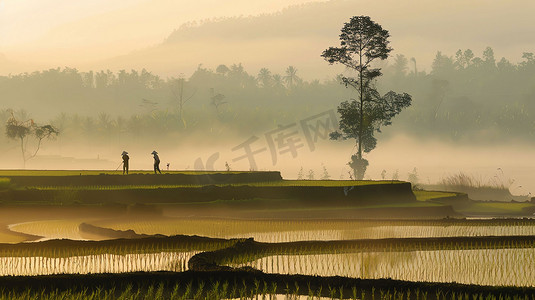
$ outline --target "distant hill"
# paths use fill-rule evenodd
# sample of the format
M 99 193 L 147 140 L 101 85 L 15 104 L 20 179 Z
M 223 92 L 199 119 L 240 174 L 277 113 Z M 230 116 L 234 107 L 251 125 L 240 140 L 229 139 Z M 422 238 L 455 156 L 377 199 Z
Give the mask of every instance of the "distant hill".
M 356 15 L 355 9 L 358 1 L 331 1 L 292 6 L 277 13 L 254 16 L 247 16 L 215 19 L 201 22 L 184 24 L 174 31 L 161 44 L 120 57 L 105 61 L 102 67 L 125 68 L 133 63 L 138 67 L 147 67 L 156 72 L 172 75 L 180 73 L 190 74 L 200 64 L 216 69 L 219 64 L 243 63 L 247 70 L 254 75 L 261 67 L 267 67 L 278 73 L 282 73 L 287 66 L 293 65 L 298 67 L 300 75 L 308 79 L 316 78 L 323 79 L 341 71 L 330 66 L 319 56 L 326 47 L 337 44 L 340 28 L 352 15 Z
M 338 2 L 318 3 L 312 3 L 290 7 L 274 14 L 266 14 L 257 16 L 221 18 L 207 21 L 200 23 L 193 22 L 184 24 L 178 29 L 171 33 L 164 43 L 168 45 L 197 40 L 220 38 L 229 42 L 244 41 L 259 39 L 314 38 L 322 37 L 328 39 L 336 38 L 336 33 L 340 28 L 341 24 L 340 21 L 343 11 L 340 6 L 352 6 L 351 2 L 344 1 Z
M 243 63 L 247 70 L 253 74 L 263 67 L 267 67 L 279 74 L 289 65 L 295 65 L 300 71 L 300 75 L 307 79 L 323 79 L 339 72 L 343 69 L 331 67 L 319 56 L 324 49 L 338 44 L 338 36 L 342 25 L 355 15 L 368 15 L 391 33 L 391 44 L 397 53 L 416 58 L 422 70 L 429 67 L 437 51 L 454 54 L 457 49 L 471 48 L 477 56 L 487 46 L 492 46 L 496 51 L 497 57 L 505 56 L 513 61 L 521 59 L 517 55 L 535 46 L 535 42 L 526 40 L 517 34 L 519 27 L 532 28 L 527 7 L 535 8 L 535 4 L 521 0 L 515 6 L 508 3 L 493 3 L 486 6 L 480 3 L 455 0 L 444 2 L 417 0 L 410 2 L 391 0 L 380 1 L 362 0 L 334 0 L 326 2 L 316 2 L 290 7 L 277 13 L 217 19 L 195 23 L 184 24 L 168 36 L 161 44 L 102 62 L 97 68 L 127 69 L 144 67 L 160 74 L 175 75 L 182 73 L 189 75 L 200 63 L 214 69 L 220 64 Z

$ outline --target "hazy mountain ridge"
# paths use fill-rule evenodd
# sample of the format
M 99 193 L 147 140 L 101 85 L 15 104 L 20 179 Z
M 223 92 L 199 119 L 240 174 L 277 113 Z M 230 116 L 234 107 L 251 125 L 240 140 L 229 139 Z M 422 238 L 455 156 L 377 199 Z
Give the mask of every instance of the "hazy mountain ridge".
M 206 38 L 250 39 L 267 38 L 286 38 L 293 37 L 297 38 L 321 36 L 327 38 L 332 39 L 332 33 L 339 30 L 339 9 L 349 5 L 350 3 L 346 1 L 338 1 L 326 3 L 311 3 L 291 6 L 276 13 L 253 16 L 246 16 L 219 18 L 198 22 L 191 22 L 183 24 L 180 28 L 171 33 L 163 44 L 170 44 L 199 39 Z M 321 22 L 318 22 L 318 15 L 321 14 Z
M 148 42 L 144 45 L 106 59 L 88 58 L 78 61 L 66 54 L 60 64 L 55 60 L 33 63 L 31 58 L 12 57 L 14 64 L 0 64 L 0 70 L 4 75 L 63 66 L 75 67 L 83 71 L 106 69 L 114 71 L 146 68 L 163 77 L 180 75 L 191 76 L 199 64 L 213 68 L 221 64 L 241 63 L 254 73 L 265 67 L 280 73 L 290 64 L 301 70 L 301 76 L 307 80 L 332 78 L 344 69 L 330 66 L 319 56 L 326 47 L 337 45 L 340 29 L 351 16 L 368 15 L 391 33 L 391 45 L 394 49 L 393 54 L 404 54 L 417 60 L 419 70 L 429 70 L 437 50 L 452 54 L 458 49 L 470 48 L 477 53 L 489 46 L 494 47 L 497 59 L 503 56 L 514 62 L 521 62 L 521 53 L 535 50 L 535 42 L 524 38 L 533 32 L 530 13 L 535 7 L 535 2 L 519 0 L 489 4 L 483 0 L 436 2 L 417 0 L 408 2 L 389 0 L 380 1 L 360 0 L 332 0 L 290 6 L 275 13 L 253 14 L 237 17 L 221 17 L 220 13 L 213 13 L 214 18 L 208 19 L 184 11 L 188 18 L 177 18 L 176 25 L 166 19 L 167 29 L 163 29 L 161 42 Z M 120 27 L 126 30 L 122 36 L 123 44 L 128 45 L 130 40 L 146 34 L 147 28 L 136 33 L 138 26 L 128 26 L 128 21 L 136 22 L 126 14 Z M 77 47 L 81 37 L 75 36 L 70 39 L 66 35 L 64 48 Z M 103 40 L 115 43 L 118 39 L 103 29 Z M 85 50 L 89 55 L 92 51 L 105 52 L 102 47 L 90 46 Z M 154 18 L 156 8 L 152 7 L 146 14 Z M 177 19 L 188 20 L 196 19 L 202 21 L 185 23 Z M 73 51 L 68 52 L 83 57 L 83 51 Z M 232 11 L 231 4 L 227 4 L 224 9 Z M 87 27 L 91 23 L 86 20 L 83 24 Z M 98 19 L 90 19 L 97 26 Z M 118 28 L 108 28 L 116 33 Z M 65 30 L 75 35 L 76 31 Z M 170 32 L 165 39 L 165 31 Z
M 352 3 L 348 1 L 310 3 L 291 6 L 277 13 L 212 19 L 198 22 L 185 23 L 167 37 L 161 44 L 132 52 L 132 53 L 106 60 L 98 64 L 96 68 L 124 69 L 135 68 L 133 69 L 148 68 L 161 75 L 174 76 L 181 73 L 192 74 L 200 63 L 213 68 L 222 63 L 228 64 L 242 63 L 250 69 L 259 69 L 263 67 L 282 71 L 289 65 L 296 65 L 303 71 L 301 75 L 307 79 L 333 77 L 339 70 L 331 68 L 319 57 L 322 51 L 329 43 L 336 42 L 341 23 L 338 12 L 346 10 L 344 20 L 351 15 L 344 7 Z M 328 13 L 322 17 L 322 22 L 317 22 L 317 15 L 323 11 Z
M 518 26 L 524 27 L 524 31 L 530 32 L 529 23 L 531 19 L 525 11 L 531 7 L 535 8 L 535 4 L 524 0 L 513 1 L 515 5 L 500 3 L 491 6 L 476 2 L 450 1 L 446 3 L 415 0 L 409 5 L 405 2 L 389 0 L 379 2 L 363 0 L 334 0 L 291 6 L 276 13 L 215 19 L 186 23 L 174 30 L 161 44 L 108 60 L 91 68 L 134 69 L 147 68 L 161 75 L 172 76 L 182 73 L 186 75 L 192 74 L 200 63 L 214 69 L 220 64 L 242 63 L 250 70 L 258 70 L 265 67 L 281 72 L 289 65 L 294 65 L 302 71 L 301 75 L 307 79 L 319 79 L 332 78 L 344 69 L 330 66 L 319 56 L 325 48 L 337 45 L 341 27 L 353 15 L 368 15 L 390 32 L 393 54 L 401 53 L 416 58 L 419 70 L 429 70 L 437 50 L 452 54 L 458 49 L 471 48 L 477 53 L 489 46 L 495 48 L 497 58 L 504 56 L 516 63 L 522 60 L 519 54 L 535 47 L 535 42 L 512 37 L 518 32 Z M 474 22 L 473 16 L 482 14 L 479 22 Z M 515 15 L 515 20 L 506 17 Z M 509 42 L 503 43 L 503 38 Z

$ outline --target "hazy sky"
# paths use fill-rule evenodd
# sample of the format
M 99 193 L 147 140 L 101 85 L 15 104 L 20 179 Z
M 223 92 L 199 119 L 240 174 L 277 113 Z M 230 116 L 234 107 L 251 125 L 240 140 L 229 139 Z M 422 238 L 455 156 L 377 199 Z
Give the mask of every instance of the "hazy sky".
M 339 29 L 350 16 L 367 14 L 390 31 L 392 44 L 397 52 L 417 59 L 421 70 L 428 70 L 438 49 L 449 55 L 453 55 L 457 49 L 471 48 L 478 57 L 486 46 L 492 46 L 498 61 L 503 55 L 514 62 L 521 61 L 522 52 L 535 52 L 535 26 L 532 15 L 535 10 L 535 0 L 456 0 L 440 1 L 418 0 L 346 0 L 352 7 L 346 11 L 335 11 L 336 5 L 332 6 L 332 11 L 325 11 L 325 15 L 337 20 L 327 29 L 332 39 L 327 40 L 318 32 L 307 33 L 302 39 L 284 40 L 254 40 L 223 44 L 214 52 L 209 39 L 194 45 L 194 41 L 186 41 L 177 48 L 183 50 L 179 58 L 176 54 L 178 49 L 163 49 L 156 47 L 176 29 L 186 22 L 220 17 L 256 15 L 275 12 L 292 5 L 314 2 L 329 2 L 325 0 L 98 0 L 84 1 L 62 0 L 0 0 L 0 74 L 33 70 L 54 67 L 76 67 L 82 70 L 108 68 L 113 70 L 146 68 L 164 76 L 178 72 L 189 73 L 201 62 L 213 68 L 221 63 L 243 63 L 253 73 L 260 67 L 280 68 L 292 62 L 302 71 L 301 76 L 324 79 L 330 69 L 319 56 L 322 50 L 336 42 Z M 259 55 L 257 51 L 271 45 L 271 51 Z M 322 16 L 311 16 L 312 22 L 322 23 Z M 3 56 L 7 58 L 2 64 Z
M 274 12 L 291 5 L 319 1 L 317 0 L 181 0 L 99 0 L 83 1 L 61 0 L 0 0 L 0 53 L 23 61 L 25 57 L 38 60 L 49 57 L 54 57 L 56 53 L 69 49 L 78 50 L 82 47 L 87 47 L 86 60 L 99 59 L 122 54 L 159 43 L 175 29 L 185 22 L 225 16 L 256 15 L 262 13 Z

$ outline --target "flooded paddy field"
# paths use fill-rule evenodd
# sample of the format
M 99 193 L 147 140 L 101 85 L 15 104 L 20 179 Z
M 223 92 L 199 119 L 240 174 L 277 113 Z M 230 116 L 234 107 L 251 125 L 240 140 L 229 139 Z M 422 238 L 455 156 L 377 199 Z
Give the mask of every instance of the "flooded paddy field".
M 90 280 L 80 283 L 79 288 L 67 287 L 57 290 L 61 282 L 54 283 L 52 290 L 82 297 L 109 298 L 136 298 L 135 294 L 145 298 L 202 299 L 243 299 L 247 298 L 278 299 L 398 299 L 401 292 L 405 298 L 438 299 L 441 292 L 453 296 L 452 291 L 472 291 L 455 300 L 499 294 L 485 289 L 485 285 L 494 287 L 507 286 L 513 290 L 502 291 L 503 295 L 533 295 L 535 260 L 535 220 L 527 218 L 481 219 L 466 219 L 438 200 L 445 198 L 455 201 L 469 201 L 466 197 L 455 193 L 432 192 L 404 190 L 406 202 L 395 202 L 384 204 L 351 202 L 358 198 L 356 193 L 351 201 L 341 200 L 332 208 L 330 202 L 318 201 L 312 206 L 307 205 L 306 199 L 266 198 L 204 200 L 196 203 L 185 194 L 175 195 L 174 190 L 192 189 L 191 184 L 142 184 L 149 175 L 140 175 L 134 180 L 142 180 L 133 185 L 119 182 L 103 187 L 98 181 L 109 175 L 94 175 L 95 186 L 73 186 L 63 187 L 38 185 L 39 178 L 18 178 L 19 184 L 25 180 L 36 185 L 28 188 L 14 187 L 15 191 L 25 195 L 43 195 L 52 197 L 51 203 L 44 205 L 45 197 L 36 202 L 29 198 L 17 204 L 6 198 L 0 210 L 0 297 L 12 298 L 9 293 L 14 285 L 6 280 L 12 277 L 41 283 L 64 278 L 70 282 L 81 276 L 89 276 Z M 340 192 L 358 182 L 296 181 L 279 181 L 268 183 L 247 183 L 250 187 L 279 192 L 278 186 L 290 187 L 292 191 L 323 185 L 322 190 L 333 188 Z M 366 213 L 372 210 L 378 215 L 405 210 L 410 212 L 399 218 L 368 219 Z M 145 201 L 111 201 L 113 195 L 128 195 L 139 197 L 159 196 Z M 212 185 L 196 184 L 197 193 L 217 194 Z M 158 273 L 170 274 L 168 279 L 151 282 L 133 277 L 150 278 Z M 360 191 L 366 191 L 366 186 L 373 186 L 378 193 L 382 183 L 359 182 Z M 242 184 L 233 183 L 215 186 L 227 192 Z M 52 183 L 61 181 L 61 173 L 46 179 Z M 103 276 L 112 276 L 96 285 L 89 282 Z M 78 195 L 105 195 L 90 201 Z M 440 214 L 427 216 L 427 208 L 436 209 Z M 525 203 L 514 210 L 516 214 L 532 204 Z M 72 180 L 83 182 L 86 178 L 70 174 Z M 203 180 L 214 180 L 213 174 L 203 174 Z M 88 286 L 93 294 L 83 294 Z M 457 218 L 444 218 L 453 212 Z M 62 297 L 57 293 L 52 298 Z
M 257 241 L 274 243 L 313 240 L 337 240 L 430 237 L 481 236 L 498 236 L 535 235 L 535 220 L 524 219 L 512 220 L 429 220 L 425 221 L 403 220 L 396 221 L 388 220 L 381 221 L 343 220 L 247 220 L 225 219 L 195 219 L 162 218 L 142 221 L 125 219 L 106 220 L 94 222 L 92 224 L 117 230 L 133 230 L 137 233 L 144 234 L 162 234 L 167 235 L 184 234 L 188 235 L 197 234 L 204 236 L 218 238 L 253 238 Z
M 421 293 L 421 299 L 437 299 L 437 293 L 448 293 L 447 299 L 453 298 L 451 282 L 456 282 L 463 293 L 462 299 L 492 295 L 493 291 L 468 292 L 472 286 L 509 286 L 513 291 L 502 292 L 504 296 L 513 294 L 532 295 L 526 288 L 535 288 L 535 242 L 533 221 L 526 219 L 493 220 L 363 221 L 333 220 L 232 220 L 212 219 L 182 220 L 162 218 L 161 220 L 90 220 L 93 224 L 105 225 L 110 227 L 75 227 L 82 219 L 70 220 L 59 236 L 79 238 L 92 234 L 103 236 L 110 230 L 119 234 L 136 232 L 130 239 L 82 240 L 49 240 L 26 243 L 0 245 L 0 276 L 32 276 L 38 280 L 44 276 L 79 276 L 83 274 L 115 274 L 119 276 L 143 271 L 146 275 L 162 271 L 190 275 L 161 282 L 132 285 L 132 279 L 125 279 L 129 284 L 88 290 L 101 293 L 100 298 L 114 299 L 123 296 L 137 294 L 193 299 L 238 299 L 262 297 L 273 299 L 370 299 L 371 294 L 376 293 L 376 299 L 387 299 L 394 296 Z M 14 229 L 50 237 L 57 220 L 20 223 Z M 161 233 L 189 231 L 213 236 L 209 238 L 190 236 L 167 237 Z M 347 278 L 351 280 L 370 280 L 370 285 L 365 285 L 360 281 L 347 285 L 326 284 L 333 278 Z M 204 273 L 223 277 L 194 281 L 192 273 L 202 269 Z M 87 292 L 70 288 L 62 292 L 66 295 L 81 295 Z M 235 272 L 247 272 L 238 283 L 232 283 Z M 202 268 L 197 257 L 212 262 Z M 408 287 L 395 280 L 414 283 L 415 287 Z M 246 278 L 258 278 L 248 283 L 240 283 Z M 384 277 L 393 280 L 384 286 Z M 293 276 L 299 276 L 309 281 L 300 281 Z
M 142 218 L 89 219 L 43 220 L 11 224 L 7 225 L 10 231 L 18 234 L 38 237 L 37 240 L 56 239 L 87 240 L 104 240 L 114 238 L 102 232 L 92 232 L 80 228 L 80 224 L 89 224 L 118 231 L 131 231 L 141 235 L 199 235 L 214 238 L 252 238 L 257 241 L 274 243 L 285 242 L 315 240 L 322 241 L 335 240 L 370 239 L 424 237 L 489 236 L 516 236 L 535 235 L 535 220 L 526 219 L 494 220 L 429 220 L 425 221 L 403 220 L 376 220 L 372 221 L 360 220 L 252 220 L 234 219 L 146 217 Z
M 11 231 L 24 234 L 41 237 L 35 241 L 40 241 L 52 239 L 88 240 L 102 240 L 109 239 L 109 237 L 102 236 L 88 232 L 80 231 L 80 225 L 85 221 L 89 221 L 86 219 L 69 219 L 65 220 L 44 220 L 34 221 L 12 224 L 8 224 L 8 229 Z M 95 219 L 89 219 L 90 221 Z
M 370 279 L 391 278 L 396 280 L 438 282 L 454 282 L 466 284 L 501 286 L 516 286 L 535 287 L 535 249 L 529 248 L 527 249 L 496 249 L 462 250 L 416 251 L 404 252 L 363 252 L 357 253 L 301 255 L 280 255 L 264 257 L 248 263 L 235 265 L 235 267 L 249 266 L 269 273 L 296 274 L 324 276 L 341 276 Z
M 118 273 L 164 271 L 182 272 L 187 270 L 187 263 L 190 258 L 198 252 L 192 251 L 190 252 L 173 252 L 122 254 L 107 254 L 64 257 L 45 257 L 41 256 L 25 257 L 0 257 L 0 276 L 29 276 L 59 274 L 82 274 L 105 273 Z

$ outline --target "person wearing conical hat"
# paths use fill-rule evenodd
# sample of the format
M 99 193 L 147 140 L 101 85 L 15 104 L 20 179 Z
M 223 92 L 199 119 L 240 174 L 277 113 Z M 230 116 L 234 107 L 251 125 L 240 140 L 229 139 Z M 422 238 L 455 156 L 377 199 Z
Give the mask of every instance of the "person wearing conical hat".
M 160 161 L 158 154 L 156 151 L 154 151 L 150 154 L 152 154 L 154 158 L 154 170 L 155 174 L 161 173 L 161 171 L 159 167 Z
M 126 172 L 127 175 L 129 171 L 129 159 L 128 152 L 124 151 L 122 152 L 123 168 L 123 176 Z

